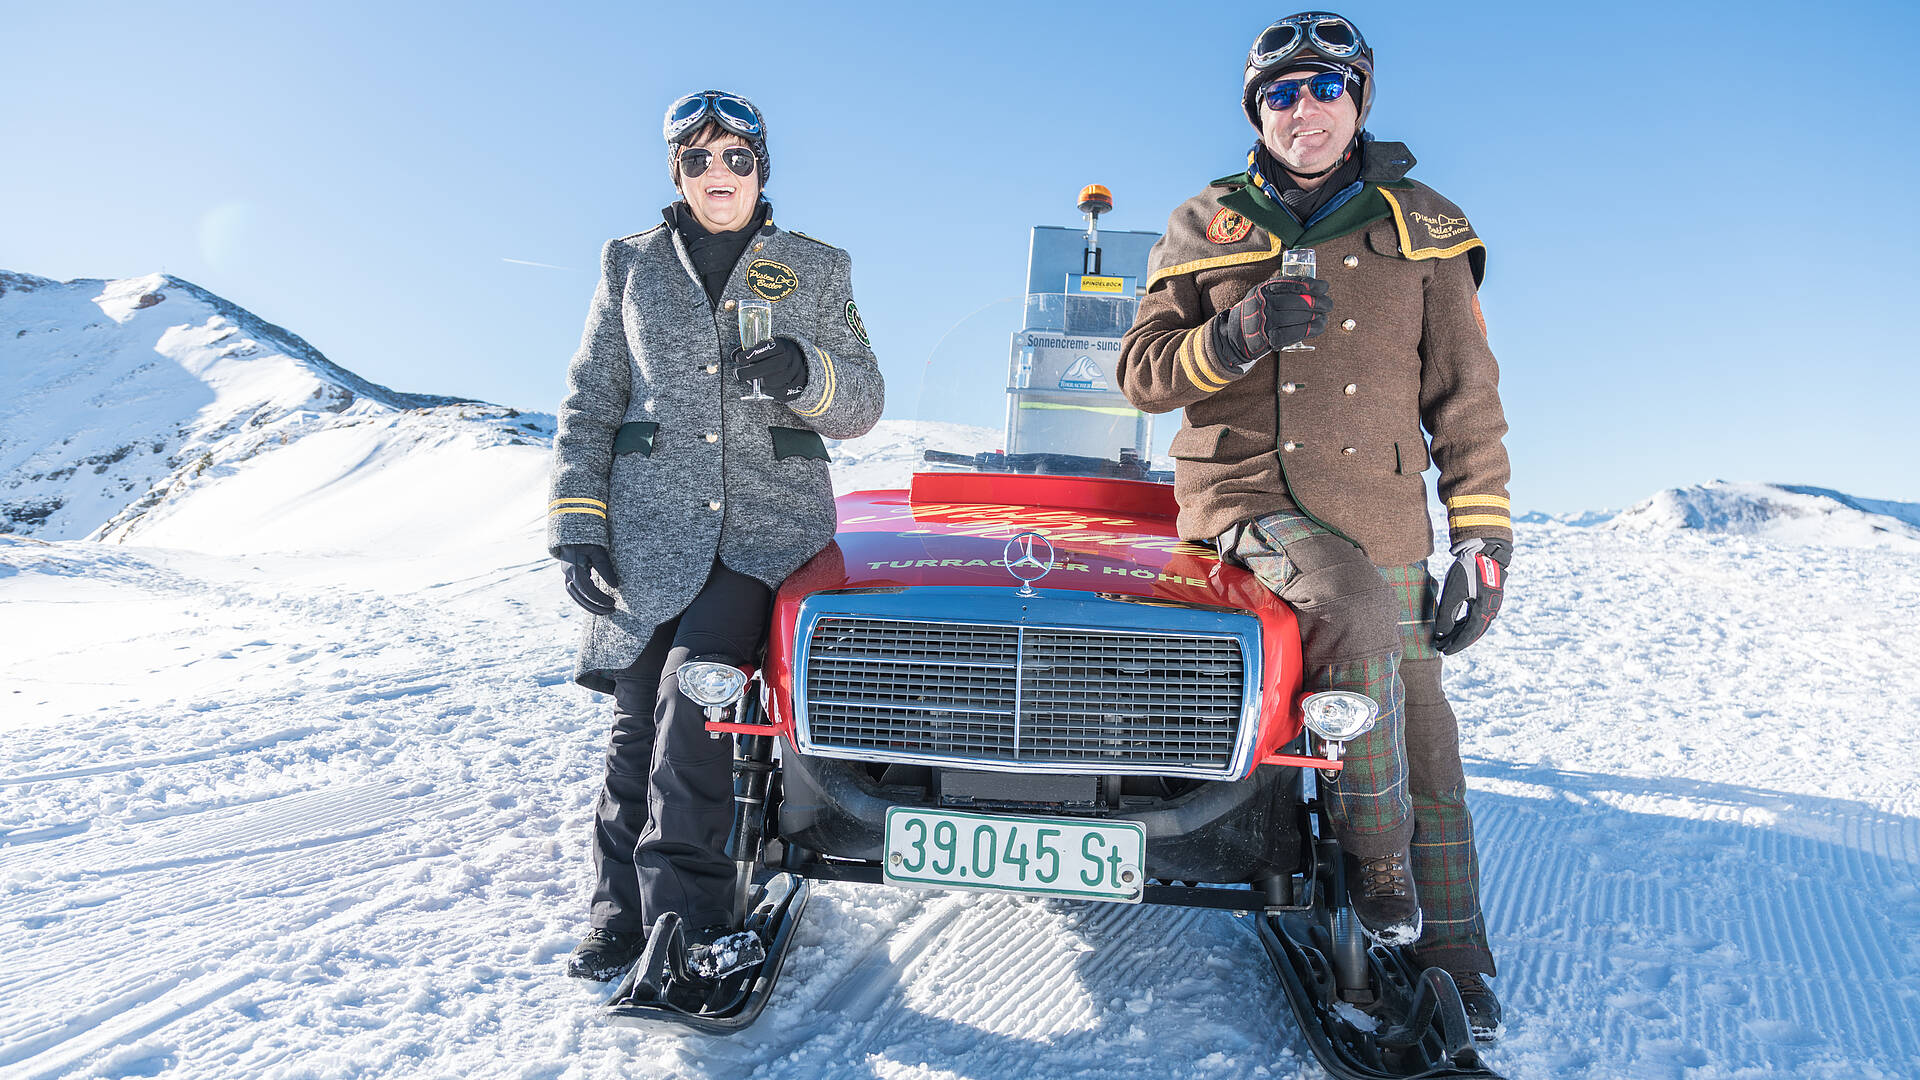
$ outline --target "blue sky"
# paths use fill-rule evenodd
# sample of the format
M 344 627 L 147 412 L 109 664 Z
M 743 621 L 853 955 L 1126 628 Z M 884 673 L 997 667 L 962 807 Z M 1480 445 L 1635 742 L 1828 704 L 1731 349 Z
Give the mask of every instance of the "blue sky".
M 340 364 L 399 389 L 465 395 L 543 411 L 556 406 L 604 239 L 650 227 L 670 195 L 658 118 L 676 94 L 713 85 L 745 92 L 768 112 L 777 218 L 854 253 L 856 294 L 890 383 L 889 416 L 999 421 L 988 408 L 961 416 L 918 392 L 927 362 L 977 366 L 988 384 L 1002 373 L 1032 224 L 1076 225 L 1073 194 L 1092 181 L 1116 192 L 1106 228 L 1159 230 L 1174 205 L 1239 163 L 1254 134 L 1238 110 L 1239 69 L 1251 36 L 1290 6 L 978 3 L 916 10 L 893 4 L 575 5 L 548 10 L 490 4 L 47 4 L 0 1 L 8 57 L 0 75 L 0 267 L 63 279 L 168 272 L 196 281 L 303 335 Z M 1629 504 L 1660 488 L 1718 478 L 1818 484 L 1865 496 L 1920 502 L 1911 431 L 1920 382 L 1911 322 L 1919 276 L 1905 213 L 1914 205 L 1920 16 L 1910 4 L 1659 3 L 1368 3 L 1343 4 L 1376 47 L 1380 74 L 1371 130 L 1412 146 L 1423 178 L 1464 207 L 1491 248 L 1483 302 L 1502 369 L 1517 510 L 1571 511 Z

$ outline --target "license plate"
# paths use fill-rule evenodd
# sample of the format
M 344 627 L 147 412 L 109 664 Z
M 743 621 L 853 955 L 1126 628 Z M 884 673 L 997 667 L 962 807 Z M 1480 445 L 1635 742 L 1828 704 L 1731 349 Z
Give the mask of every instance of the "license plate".
M 1135 903 L 1143 899 L 1145 834 L 1137 822 L 1092 822 L 1083 820 L 966 813 L 894 807 L 887 812 L 884 881 L 893 884 L 1025 893 Z

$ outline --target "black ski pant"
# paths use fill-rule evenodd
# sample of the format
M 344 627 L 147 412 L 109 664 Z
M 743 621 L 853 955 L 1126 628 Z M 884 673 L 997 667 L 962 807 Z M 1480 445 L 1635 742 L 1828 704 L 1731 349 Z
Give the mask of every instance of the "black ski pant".
M 690 659 L 713 654 L 738 663 L 757 658 L 766 630 L 772 595 L 763 583 L 728 569 L 716 559 L 704 588 L 684 612 L 657 628 L 640 658 L 614 678 L 615 717 L 606 754 L 606 781 L 596 807 L 594 861 L 597 880 L 591 908 L 591 925 L 619 931 L 646 931 L 663 912 L 676 911 L 691 930 L 731 920 L 736 869 L 724 850 L 732 819 L 731 738 L 712 739 L 704 729 L 705 711 L 680 692 L 675 672 Z

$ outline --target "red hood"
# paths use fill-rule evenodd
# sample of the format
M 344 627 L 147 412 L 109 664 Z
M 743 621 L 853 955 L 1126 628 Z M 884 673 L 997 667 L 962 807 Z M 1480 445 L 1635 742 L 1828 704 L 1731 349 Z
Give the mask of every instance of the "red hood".
M 1048 574 L 1032 583 L 1036 588 L 1115 593 L 1189 604 L 1286 611 L 1247 572 L 1221 565 L 1213 548 L 1181 540 L 1175 528 L 1176 507 L 1169 486 L 1132 481 L 1020 475 L 918 474 L 911 490 L 861 491 L 838 498 L 839 522 L 835 544 L 788 580 L 782 593 L 802 595 L 832 589 L 939 585 L 1018 588 L 1022 583 L 1007 570 L 1006 541 L 1025 530 L 1040 533 L 1053 545 L 1054 555 Z

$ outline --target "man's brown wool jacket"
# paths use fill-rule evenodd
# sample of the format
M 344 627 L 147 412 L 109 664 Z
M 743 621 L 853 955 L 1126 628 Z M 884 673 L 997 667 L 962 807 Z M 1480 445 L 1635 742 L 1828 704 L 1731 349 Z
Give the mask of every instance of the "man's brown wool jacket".
M 1173 211 L 1165 234 L 1152 250 L 1147 290 L 1117 365 L 1123 392 L 1146 412 L 1186 411 L 1172 444 L 1181 536 L 1209 543 L 1231 525 L 1283 508 L 1289 496 L 1302 511 L 1359 545 L 1377 566 L 1423 562 L 1434 547 L 1422 471 L 1435 461 L 1454 543 L 1473 537 L 1512 539 L 1498 372 L 1476 301 L 1486 250 L 1460 209 L 1425 185 L 1403 178 L 1413 159 L 1399 143 L 1368 143 L 1362 191 L 1307 229 L 1242 174 L 1217 181 Z M 1331 323 L 1307 351 L 1268 353 L 1243 373 L 1216 353 L 1208 322 L 1278 271 L 1280 253 L 1291 246 L 1315 248 L 1318 276 L 1330 283 Z

